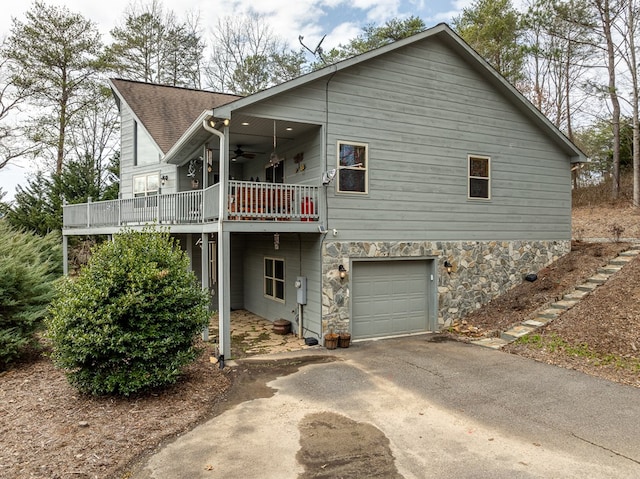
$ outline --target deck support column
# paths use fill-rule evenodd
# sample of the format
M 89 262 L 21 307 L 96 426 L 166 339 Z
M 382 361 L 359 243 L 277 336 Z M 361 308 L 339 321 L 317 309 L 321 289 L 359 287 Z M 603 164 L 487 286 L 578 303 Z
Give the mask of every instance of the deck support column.
M 68 238 L 65 234 L 62 237 L 62 252 L 63 258 L 62 256 L 63 264 L 63 272 L 64 276 L 68 276 Z
M 202 289 L 206 292 L 209 297 L 209 303 L 210 305 L 209 278 L 209 242 L 207 233 L 202 233 L 201 236 L 201 281 Z M 207 324 L 203 330 L 202 335 L 202 339 L 207 342 L 209 335 L 209 328 Z
M 230 287 L 231 280 L 230 275 L 230 232 L 224 230 L 219 232 L 217 245 L 218 251 L 218 306 L 219 328 L 219 344 L 220 354 L 224 356 L 224 359 L 229 359 L 231 355 L 231 345 L 230 314 L 231 310 Z
M 223 133 L 209 124 L 209 120 L 203 120 L 203 128 L 219 138 L 219 199 L 218 232 L 217 248 L 218 252 L 217 264 L 218 272 L 218 305 L 219 327 L 219 351 L 221 358 L 220 366 L 224 368 L 224 361 L 231 358 L 231 342 L 230 319 L 231 306 L 230 291 L 230 233 L 224 229 L 228 213 L 228 170 L 229 130 L 228 121 L 223 122 Z

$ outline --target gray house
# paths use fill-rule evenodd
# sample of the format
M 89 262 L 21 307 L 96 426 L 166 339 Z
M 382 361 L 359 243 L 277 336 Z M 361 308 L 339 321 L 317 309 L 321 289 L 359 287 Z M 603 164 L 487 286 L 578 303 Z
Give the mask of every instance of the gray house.
M 320 337 L 330 330 L 351 332 L 353 339 L 376 338 L 438 330 L 521 282 L 523 275 L 543 267 L 569 251 L 571 231 L 570 165 L 585 160 L 582 152 L 448 27 L 442 23 L 424 32 L 244 98 L 122 80 L 110 81 L 122 117 L 121 199 L 64 207 L 64 246 L 69 235 L 115 234 L 124 224 L 134 229 L 151 222 L 167 225 L 190 256 L 194 270 L 211 293 L 212 308 L 219 310 L 221 353 L 230 357 L 230 310 L 243 308 L 269 319 L 288 318 L 305 337 Z

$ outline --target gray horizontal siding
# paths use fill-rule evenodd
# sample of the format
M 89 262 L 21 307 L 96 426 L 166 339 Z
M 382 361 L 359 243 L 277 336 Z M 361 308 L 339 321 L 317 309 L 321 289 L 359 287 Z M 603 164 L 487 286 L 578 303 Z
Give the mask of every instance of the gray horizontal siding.
M 432 41 L 413 46 L 336 75 L 331 83 L 328 97 L 329 121 L 327 148 L 329 168 L 336 165 L 336 141 L 343 140 L 369 143 L 369 194 L 365 196 L 337 195 L 332 184 L 329 188 L 329 228 L 338 228 L 340 240 L 430 239 L 439 240 L 523 239 L 565 239 L 570 237 L 570 189 L 569 160 L 553 142 L 514 105 L 506 101 L 498 91 L 441 44 Z M 469 200 L 467 196 L 467 157 L 470 153 L 491 156 L 491 201 Z
M 244 281 L 244 308 L 270 320 L 282 318 L 294 321 L 294 315 L 293 311 L 297 311 L 296 289 L 294 285 L 297 276 L 307 276 L 308 301 L 303 313 L 305 328 L 304 335 L 310 335 L 309 331 L 320 332 L 321 290 L 320 256 L 318 235 L 280 234 L 280 249 L 274 250 L 273 235 L 246 235 L 244 241 L 243 263 Z M 264 257 L 282 258 L 285 262 L 285 304 L 263 297 L 263 265 Z

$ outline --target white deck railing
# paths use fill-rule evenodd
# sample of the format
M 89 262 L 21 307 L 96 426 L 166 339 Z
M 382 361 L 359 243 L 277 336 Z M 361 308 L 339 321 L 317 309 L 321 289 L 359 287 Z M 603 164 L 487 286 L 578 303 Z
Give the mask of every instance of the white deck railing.
M 217 184 L 204 190 L 200 190 L 133 198 L 69 205 L 63 206 L 63 223 L 65 228 L 117 227 L 150 223 L 163 224 L 190 224 L 217 221 L 219 216 L 219 185 Z M 228 218 L 232 220 L 277 220 L 318 221 L 319 188 L 314 186 L 275 184 L 238 181 L 230 181 L 228 193 Z
M 242 220 L 253 220 L 257 219 L 270 220 L 315 221 L 319 220 L 319 188 L 315 186 L 263 183 L 258 182 L 236 181 L 231 180 L 229 184 L 228 196 L 229 200 L 229 219 Z

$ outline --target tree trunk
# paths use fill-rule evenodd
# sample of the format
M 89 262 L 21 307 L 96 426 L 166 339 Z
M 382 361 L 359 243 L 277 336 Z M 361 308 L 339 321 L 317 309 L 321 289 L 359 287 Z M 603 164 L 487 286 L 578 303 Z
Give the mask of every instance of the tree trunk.
M 612 199 L 618 199 L 620 192 L 620 118 L 621 110 L 619 100 L 617 93 L 616 76 L 615 68 L 616 62 L 612 32 L 612 20 L 609 0 L 597 0 L 596 3 L 602 23 L 603 34 L 606 44 L 606 56 L 608 75 L 608 88 L 612 109 L 613 154 L 612 175 Z

